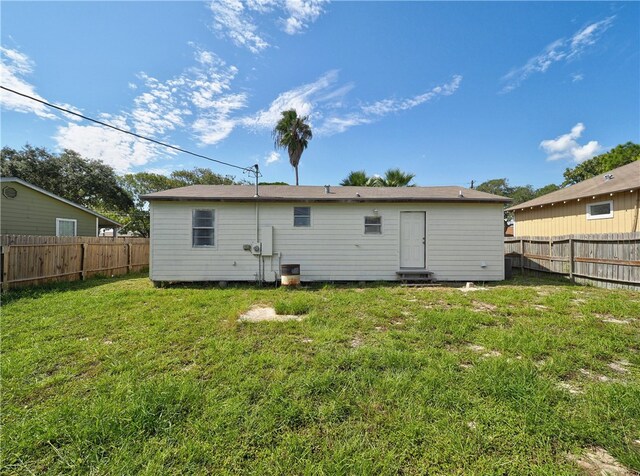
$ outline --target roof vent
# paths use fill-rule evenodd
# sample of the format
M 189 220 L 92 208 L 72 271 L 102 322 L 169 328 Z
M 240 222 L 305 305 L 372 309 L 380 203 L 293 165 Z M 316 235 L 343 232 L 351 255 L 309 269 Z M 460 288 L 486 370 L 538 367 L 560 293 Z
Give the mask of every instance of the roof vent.
M 325 194 L 329 194 L 331 193 L 330 186 L 331 185 L 326 185 L 324 186 L 325 192 Z
M 11 187 L 4 187 L 2 190 L 2 195 L 6 198 L 11 199 L 16 198 L 17 194 L 17 190 L 15 188 Z
M 605 174 L 604 176 L 604 180 L 607 181 L 611 180 L 615 177 L 614 176 L 613 174 Z
M 464 198 L 464 196 L 462 190 L 459 190 L 458 197 L 460 198 Z

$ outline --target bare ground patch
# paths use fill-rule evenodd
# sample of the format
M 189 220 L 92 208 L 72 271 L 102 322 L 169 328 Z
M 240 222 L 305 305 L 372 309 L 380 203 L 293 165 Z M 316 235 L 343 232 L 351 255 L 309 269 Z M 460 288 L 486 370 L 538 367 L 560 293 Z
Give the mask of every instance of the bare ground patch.
M 589 475 L 594 476 L 633 476 L 638 474 L 630 470 L 620 463 L 604 449 L 599 447 L 593 448 L 589 448 L 581 455 L 568 455 L 568 459 L 572 461 Z
M 472 300 L 473 311 L 476 312 L 491 312 L 496 310 L 497 306 L 492 304 L 474 300 L 473 302 Z
M 305 315 L 278 315 L 274 308 L 255 306 L 239 317 L 239 321 L 246 322 L 251 322 L 274 321 L 278 322 L 291 321 L 300 321 L 304 319 Z

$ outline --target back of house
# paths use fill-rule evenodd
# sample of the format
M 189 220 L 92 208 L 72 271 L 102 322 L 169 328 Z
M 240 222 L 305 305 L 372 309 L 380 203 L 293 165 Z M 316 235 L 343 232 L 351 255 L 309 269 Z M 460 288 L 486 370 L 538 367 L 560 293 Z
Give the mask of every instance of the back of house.
M 257 196 L 253 187 L 241 185 L 195 185 L 151 194 L 143 197 L 150 202 L 151 222 L 150 278 L 154 281 L 246 281 L 273 282 L 279 278 L 282 265 L 299 264 L 302 281 L 358 281 L 397 280 L 401 273 L 429 273 L 439 281 L 491 281 L 504 279 L 503 240 L 503 205 L 509 199 L 459 187 L 417 187 L 387 188 L 375 187 L 261 186 Z

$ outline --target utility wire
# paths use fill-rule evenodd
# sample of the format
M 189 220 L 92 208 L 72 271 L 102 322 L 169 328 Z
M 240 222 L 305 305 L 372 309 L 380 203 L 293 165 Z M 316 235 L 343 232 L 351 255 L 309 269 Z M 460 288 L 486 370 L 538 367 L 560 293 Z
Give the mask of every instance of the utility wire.
M 0 88 L 7 91 L 40 103 L 52 108 L 59 110 L 65 113 L 73 115 L 81 118 L 115 130 L 156 144 L 184 153 L 230 167 L 251 173 L 259 173 L 257 166 L 243 167 L 233 164 L 215 159 L 184 149 L 147 137 L 138 134 L 109 124 L 67 109 L 45 101 L 0 85 Z

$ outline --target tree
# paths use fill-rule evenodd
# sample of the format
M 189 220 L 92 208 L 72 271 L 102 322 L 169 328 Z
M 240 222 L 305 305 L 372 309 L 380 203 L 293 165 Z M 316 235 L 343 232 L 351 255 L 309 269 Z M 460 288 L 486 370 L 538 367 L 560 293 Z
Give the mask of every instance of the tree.
M 398 168 L 393 169 L 388 169 L 383 176 L 373 175 L 375 176 L 368 176 L 364 170 L 356 171 L 351 171 L 347 177 L 340 182 L 340 185 L 345 186 L 389 187 L 411 187 L 416 186 L 410 183 L 415 176 L 415 174 L 403 172 Z
M 520 204 L 559 189 L 560 187 L 554 184 L 547 185 L 536 190 L 531 185 L 519 186 L 510 186 L 507 178 L 500 178 L 486 181 L 477 186 L 476 190 L 484 192 L 507 197 L 512 199 L 511 203 L 505 204 L 505 208 Z M 505 229 L 513 220 L 513 213 L 504 211 L 504 223 Z
M 19 151 L 5 146 L 0 153 L 1 158 L 0 174 L 5 177 L 14 176 L 78 204 L 94 209 L 123 212 L 129 209 L 133 204 L 132 199 L 118 182 L 118 178 L 113 168 L 97 160 L 86 159 L 74 151 L 66 149 L 60 154 L 50 152 L 44 148 L 36 148 L 27 144 Z
M 299 186 L 298 173 L 298 167 L 303 151 L 308 147 L 308 141 L 312 139 L 312 132 L 308 122 L 308 116 L 299 117 L 295 109 L 281 112 L 282 117 L 275 127 L 272 134 L 274 139 L 274 144 L 275 148 L 286 148 L 289 156 L 290 163 L 295 169 L 296 186 Z
M 340 186 L 373 186 L 373 182 L 374 178 L 368 176 L 364 170 L 358 171 L 351 171 L 347 177 L 340 182 Z
M 640 159 L 640 145 L 632 142 L 619 145 L 607 152 L 585 161 L 573 168 L 567 168 L 564 173 L 564 181 L 562 187 L 572 185 L 593 177 L 610 171 L 616 168 Z
M 154 173 L 142 172 L 124 175 L 120 179 L 121 186 L 133 197 L 134 205 L 128 212 L 127 216 L 119 219 L 123 225 L 122 232 L 131 232 L 137 235 L 145 237 L 150 236 L 150 217 L 147 203 L 140 196 L 151 193 L 178 187 L 201 184 L 212 185 L 224 185 L 242 183 L 235 181 L 235 177 L 219 175 L 206 168 L 195 168 L 191 170 L 180 170 L 172 172 L 169 176 Z
M 392 168 L 394 169 L 389 169 L 385 172 L 384 176 L 376 178 L 376 186 L 389 187 L 411 187 L 416 186 L 410 183 L 416 175 L 411 173 L 406 173 L 402 171 L 398 168 Z

